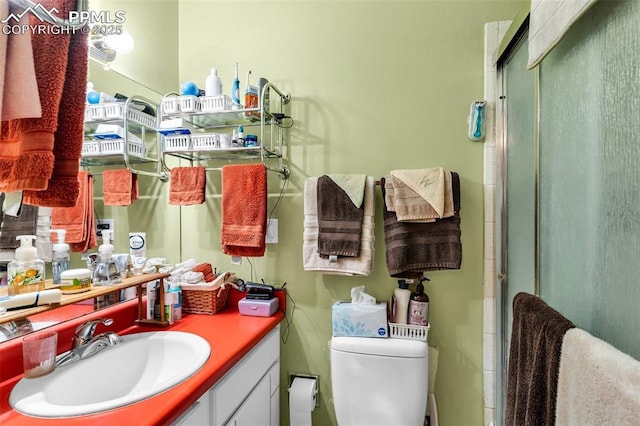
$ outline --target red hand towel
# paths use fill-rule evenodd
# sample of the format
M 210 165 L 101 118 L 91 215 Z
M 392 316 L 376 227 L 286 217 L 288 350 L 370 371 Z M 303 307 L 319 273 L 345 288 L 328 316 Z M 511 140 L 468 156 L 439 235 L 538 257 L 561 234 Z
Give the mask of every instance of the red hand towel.
M 245 165 L 237 164 L 223 166 L 222 171 L 222 229 L 221 238 L 223 253 L 235 256 L 263 256 L 265 251 L 265 242 L 267 219 L 267 184 L 266 167 L 262 164 L 253 164 Z
M 175 167 L 171 170 L 170 181 L 169 204 L 174 205 L 186 205 L 203 204 L 205 200 L 206 174 L 204 166 L 196 166 L 194 167 Z
M 138 185 L 137 176 L 127 169 L 120 169 L 116 170 L 105 170 L 103 173 L 103 194 L 105 206 L 126 206 L 130 205 L 137 200 L 138 194 Z

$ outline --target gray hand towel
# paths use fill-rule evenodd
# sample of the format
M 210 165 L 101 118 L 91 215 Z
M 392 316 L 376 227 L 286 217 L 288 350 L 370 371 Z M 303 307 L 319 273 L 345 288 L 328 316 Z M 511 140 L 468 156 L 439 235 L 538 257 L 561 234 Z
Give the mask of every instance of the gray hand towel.
M 319 229 L 318 242 L 318 254 L 322 256 L 340 256 L 355 257 L 359 256 L 364 214 L 364 205 L 356 207 L 343 189 L 328 176 L 324 175 L 318 178 L 317 189 L 317 205 Z

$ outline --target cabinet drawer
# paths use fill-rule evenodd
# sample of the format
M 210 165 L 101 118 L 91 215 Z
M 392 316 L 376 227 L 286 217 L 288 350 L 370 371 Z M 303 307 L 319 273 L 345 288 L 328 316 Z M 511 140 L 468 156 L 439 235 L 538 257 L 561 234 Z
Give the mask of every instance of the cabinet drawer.
M 280 351 L 280 326 L 277 326 L 255 347 L 213 387 L 213 402 L 214 424 L 219 425 L 224 423 L 242 403 L 256 385 L 274 363 L 279 359 Z

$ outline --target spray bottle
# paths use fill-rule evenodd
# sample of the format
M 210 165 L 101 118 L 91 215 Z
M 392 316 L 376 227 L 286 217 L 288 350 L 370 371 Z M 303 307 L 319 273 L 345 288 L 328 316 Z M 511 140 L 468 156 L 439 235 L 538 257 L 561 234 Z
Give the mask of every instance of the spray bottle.
M 111 230 L 102 230 L 103 244 L 99 246 L 99 258 L 94 270 L 92 279 L 94 285 L 109 285 L 122 282 L 121 281 L 120 269 L 113 255 L 114 251 L 114 247 L 111 243 Z
M 235 62 L 234 67 L 234 79 L 233 81 L 231 95 L 234 109 L 238 109 L 241 108 L 240 100 L 239 96 L 240 84 L 238 74 L 238 64 L 239 63 Z
M 55 232 L 57 235 L 57 243 L 53 245 L 52 264 L 53 280 L 53 284 L 61 284 L 61 273 L 69 269 L 69 245 L 65 243 L 66 229 L 52 229 L 51 232 Z
M 36 235 L 20 235 L 15 238 L 20 241 L 20 246 L 15 251 L 15 259 L 10 262 L 7 266 L 8 280 L 8 288 L 9 296 L 26 292 L 44 290 L 45 270 L 45 265 L 43 261 L 38 258 L 37 250 L 33 243 L 36 239 Z

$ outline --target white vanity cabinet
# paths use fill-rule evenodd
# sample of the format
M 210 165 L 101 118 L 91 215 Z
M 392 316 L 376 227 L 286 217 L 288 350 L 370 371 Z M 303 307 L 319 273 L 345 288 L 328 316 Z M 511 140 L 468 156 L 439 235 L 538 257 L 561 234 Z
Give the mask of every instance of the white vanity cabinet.
M 187 425 L 200 426 L 205 424 L 219 426 L 225 425 L 238 426 L 279 426 L 280 330 L 279 324 L 196 402 L 175 421 L 173 425 Z

